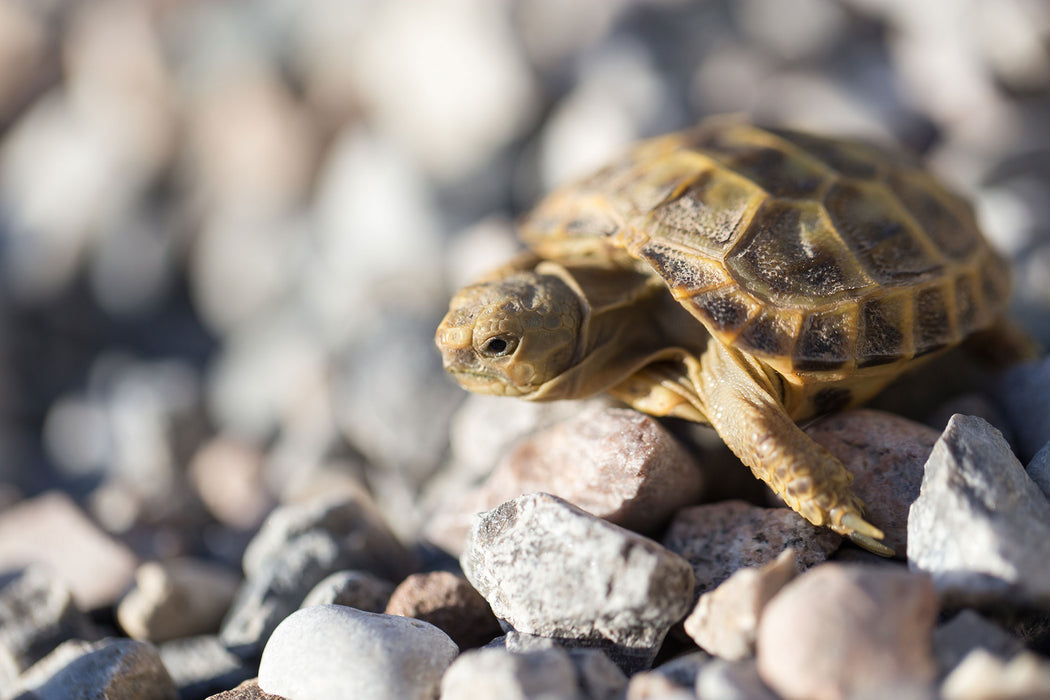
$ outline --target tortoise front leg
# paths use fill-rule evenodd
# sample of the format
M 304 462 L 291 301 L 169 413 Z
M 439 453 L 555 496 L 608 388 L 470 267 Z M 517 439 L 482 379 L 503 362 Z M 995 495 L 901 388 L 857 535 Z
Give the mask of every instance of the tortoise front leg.
M 849 490 L 853 477 L 841 462 L 802 431 L 787 414 L 764 373 L 735 352 L 712 342 L 701 359 L 699 368 L 693 367 L 691 372 L 709 421 L 733 452 L 795 511 L 817 526 L 824 526 L 849 537 L 860 546 L 882 556 L 892 556 L 894 551 L 880 543 L 884 533 L 863 519 L 863 503 Z

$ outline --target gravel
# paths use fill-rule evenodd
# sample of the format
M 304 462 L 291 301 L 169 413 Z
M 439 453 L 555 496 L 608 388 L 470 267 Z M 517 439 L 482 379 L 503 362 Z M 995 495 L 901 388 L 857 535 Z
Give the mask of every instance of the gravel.
M 708 429 L 633 413 L 603 397 L 548 405 L 466 395 L 442 373 L 432 334 L 454 290 L 515 252 L 514 222 L 545 190 L 613 157 L 629 142 L 721 113 L 901 144 L 915 150 L 973 206 L 985 232 L 1015 268 L 1010 313 L 1021 329 L 1050 348 L 1050 129 L 1050 9 L 1031 1 L 917 3 L 863 0 L 657 2 L 532 0 L 341 3 L 328 0 L 91 2 L 0 0 L 0 494 L 0 700 L 52 697 L 273 698 L 269 679 L 329 681 L 331 640 L 396 639 L 373 656 L 343 654 L 335 671 L 375 680 L 369 692 L 348 684 L 324 697 L 431 697 L 464 673 L 530 698 L 530 681 L 557 683 L 559 698 L 783 698 L 858 693 L 901 700 L 1043 697 L 1048 694 L 1050 411 L 1047 356 L 995 372 L 980 363 L 1009 349 L 1001 335 L 931 360 L 864 409 L 835 414 L 802 426 L 853 470 L 856 490 L 902 562 L 881 561 L 776 504 Z M 323 614 L 326 642 L 306 628 L 294 660 L 274 629 Z M 801 573 L 778 590 L 768 579 L 790 547 Z M 778 619 L 792 621 L 790 640 L 762 648 Z M 805 642 L 799 620 L 827 623 L 819 642 Z M 705 624 L 679 624 L 699 598 Z M 820 596 L 798 602 L 809 581 L 823 582 Z M 424 674 L 394 670 L 406 654 Z

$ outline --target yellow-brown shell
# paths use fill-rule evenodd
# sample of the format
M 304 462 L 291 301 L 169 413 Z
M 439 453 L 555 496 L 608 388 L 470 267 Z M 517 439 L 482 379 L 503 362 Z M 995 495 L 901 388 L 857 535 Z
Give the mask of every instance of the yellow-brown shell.
M 970 207 L 908 158 L 866 144 L 713 119 L 690 130 L 643 142 L 621 159 L 588 178 L 551 193 L 522 224 L 523 239 L 540 256 L 556 259 L 588 257 L 624 258 L 620 250 L 645 263 L 666 282 L 672 294 L 722 342 L 763 359 L 783 374 L 843 372 L 908 360 L 950 345 L 990 323 L 1006 303 L 1009 270 L 980 234 Z

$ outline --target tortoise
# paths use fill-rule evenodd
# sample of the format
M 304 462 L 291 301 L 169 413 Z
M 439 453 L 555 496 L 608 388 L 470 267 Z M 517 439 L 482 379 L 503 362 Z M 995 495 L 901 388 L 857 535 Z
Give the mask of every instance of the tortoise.
M 709 423 L 734 453 L 794 510 L 817 526 L 826 526 L 881 555 L 891 556 L 880 529 L 863 519 L 864 503 L 850 491 L 852 476 L 844 465 L 799 428 L 796 422 L 867 401 L 902 373 L 996 321 L 1008 298 L 1009 269 L 980 233 L 970 206 L 920 167 L 911 156 L 863 142 L 755 126 L 732 118 L 713 118 L 686 130 L 644 141 L 598 172 L 552 192 L 522 221 L 519 232 L 528 251 L 455 294 L 435 336 L 447 370 L 469 391 L 539 400 L 581 398 L 604 391 L 643 412 Z

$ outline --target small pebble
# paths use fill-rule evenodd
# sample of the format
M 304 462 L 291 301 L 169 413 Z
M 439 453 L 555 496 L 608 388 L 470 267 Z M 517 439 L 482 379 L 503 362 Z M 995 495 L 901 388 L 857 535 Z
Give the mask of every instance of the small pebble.
M 700 670 L 695 683 L 696 696 L 700 698 L 708 698 L 720 700 L 778 700 L 778 696 L 765 684 L 758 672 L 757 663 L 754 659 L 731 661 L 719 659 L 704 665 Z
M 434 625 L 446 633 L 463 650 L 481 646 L 503 633 L 487 602 L 470 584 L 466 579 L 448 572 L 440 571 L 410 575 L 394 589 L 384 613 L 419 619 Z
M 587 700 L 620 700 L 628 681 L 627 676 L 605 653 L 596 649 L 576 648 L 568 650 L 570 658 L 576 671 L 578 684 Z
M 249 530 L 259 526 L 275 504 L 263 480 L 264 453 L 253 444 L 220 437 L 207 442 L 197 451 L 189 465 L 189 476 L 197 493 L 211 514 L 227 526 L 239 530 Z
M 372 700 L 432 700 L 437 694 L 442 675 L 458 654 L 458 648 L 447 635 L 428 623 L 398 616 L 367 613 L 343 606 L 323 605 L 299 610 L 284 620 L 273 633 L 263 653 L 259 670 L 259 687 L 266 692 L 299 700 L 329 700 L 342 697 L 365 698 Z
M 677 700 L 681 698 L 694 698 L 693 688 L 702 669 L 713 660 L 706 652 L 696 651 L 675 658 L 650 670 L 634 674 L 630 679 L 627 689 L 625 700 L 661 700 L 665 698 L 669 700 Z
M 671 625 L 679 621 L 690 608 L 693 574 L 687 562 L 650 540 L 595 517 L 550 494 L 528 494 L 477 517 L 462 563 L 466 576 L 491 605 L 496 616 L 520 632 L 555 638 L 568 644 L 571 640 L 604 649 L 625 671 L 648 667 Z
M 1040 489 L 1047 498 L 1050 499 L 1050 442 L 1046 442 L 1048 443 L 1035 455 L 1027 466 L 1026 471 L 1029 477 Z
M 1050 603 L 1050 502 L 1028 476 L 999 432 L 980 418 L 958 415 L 952 418 L 929 458 L 920 494 L 910 510 L 908 556 L 910 568 L 930 573 L 939 592 L 956 602 L 1018 603 L 1024 601 L 1037 605 Z
M 715 589 L 701 595 L 696 606 L 684 623 L 685 632 L 704 650 L 721 658 L 732 661 L 744 659 L 753 655 L 758 622 L 767 603 L 790 581 L 798 574 L 797 554 L 790 548 L 781 553 L 774 561 L 759 568 L 740 568 Z
M 525 700 L 531 698 L 557 698 L 567 700 L 585 700 L 577 684 L 576 671 L 567 651 L 558 647 L 531 652 L 515 653 L 500 649 L 478 649 L 463 653 L 450 666 L 441 682 L 441 700 Z
M 258 664 L 246 662 L 223 645 L 217 635 L 203 635 L 182 638 L 163 643 L 158 648 L 163 664 L 170 674 L 182 699 L 199 698 L 228 689 L 241 682 L 256 675 Z
M 1002 409 L 1011 426 L 1018 453 L 1022 459 L 1031 459 L 1050 439 L 1050 409 L 1047 398 L 1050 394 L 1050 355 L 1039 360 L 1011 368 L 1003 374 L 997 394 Z
M 942 700 L 1033 700 L 1050 697 L 1050 661 L 1032 652 L 1023 651 L 1007 661 L 984 649 L 974 649 L 944 681 L 941 690 Z
M 759 624 L 757 639 L 757 668 L 763 680 L 786 700 L 838 700 L 892 688 L 926 688 L 937 674 L 930 639 L 938 608 L 937 595 L 929 577 L 895 566 L 877 567 L 829 563 L 813 568 L 786 586 L 767 606 Z
M 367 612 L 383 613 L 395 588 L 393 584 L 372 574 L 362 571 L 338 571 L 326 577 L 313 588 L 303 601 L 301 608 L 316 605 L 333 604 L 351 607 Z
M 885 412 L 870 410 L 855 410 L 830 415 L 806 429 L 807 434 L 827 449 L 844 464 L 854 477 L 851 489 L 866 505 L 865 518 L 882 529 L 886 536 L 883 542 L 903 558 L 906 552 L 907 522 L 909 507 L 918 496 L 925 463 L 939 435 L 937 431 L 926 426 Z
M 1004 660 L 1008 660 L 1024 648 L 1024 642 L 998 625 L 970 609 L 963 609 L 949 621 L 937 627 L 933 634 L 933 650 L 942 676 L 952 671 L 971 652 L 976 649 L 982 649 Z
M 68 700 L 72 698 L 103 698 L 107 700 L 140 700 L 145 696 L 158 700 L 175 700 L 178 696 L 174 682 L 163 664 L 155 647 L 148 643 L 127 639 L 106 639 L 95 644 L 92 650 L 79 656 L 63 667 L 48 680 L 32 691 L 38 700 Z
M 663 546 L 689 560 L 696 578 L 696 595 L 712 590 L 727 579 L 737 570 L 746 567 L 761 567 L 773 561 L 789 546 L 797 551 L 799 569 L 805 569 L 824 560 L 839 547 L 842 537 L 826 529 L 813 526 L 788 508 L 765 508 L 738 501 L 726 501 L 681 509 L 676 515 L 663 538 Z

